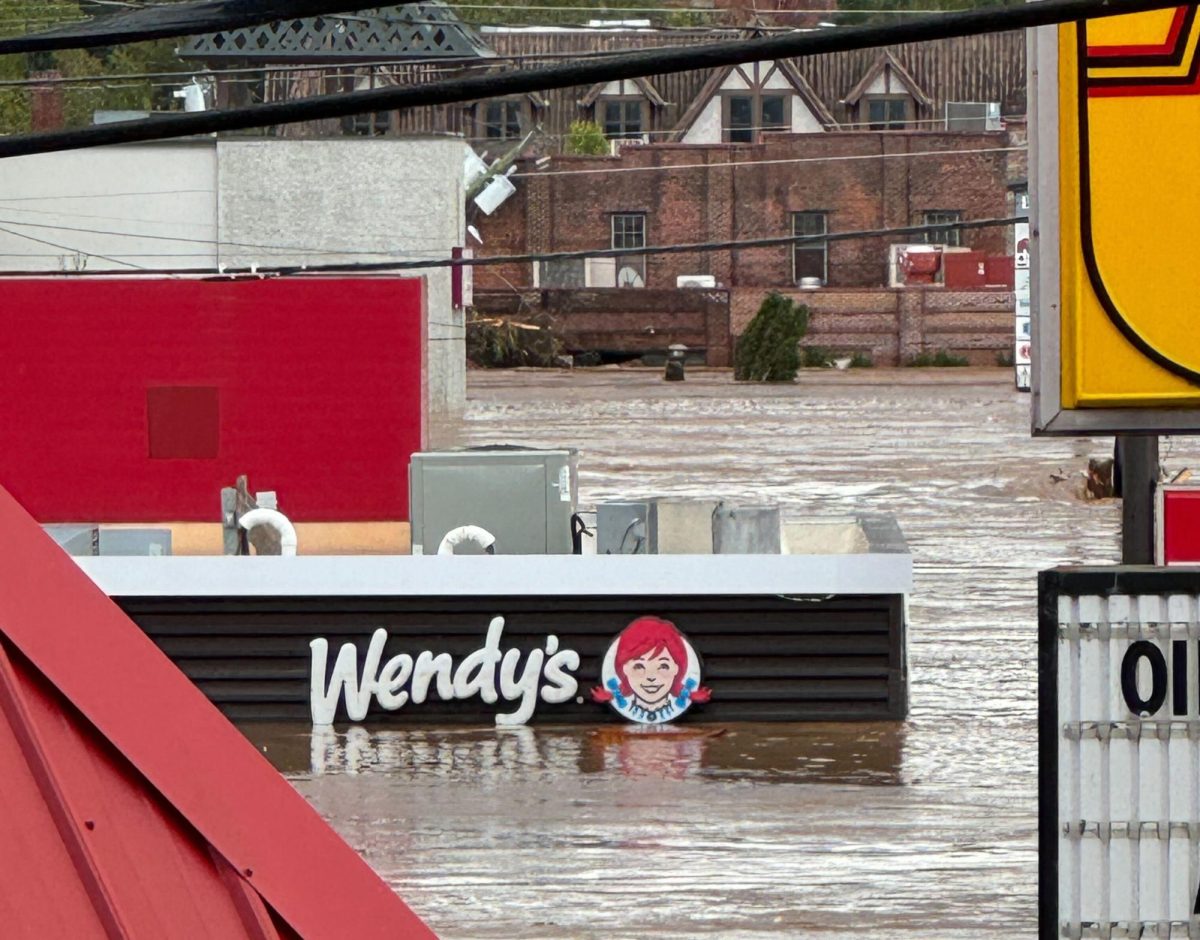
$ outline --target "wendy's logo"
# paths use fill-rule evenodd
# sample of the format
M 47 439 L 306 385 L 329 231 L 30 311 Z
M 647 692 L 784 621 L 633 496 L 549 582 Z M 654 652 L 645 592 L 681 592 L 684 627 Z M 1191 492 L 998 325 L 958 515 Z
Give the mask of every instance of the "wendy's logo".
M 698 656 L 684 635 L 669 621 L 653 617 L 642 617 L 632 622 L 608 648 L 601 666 L 601 686 L 592 690 L 593 701 L 607 704 L 628 720 L 645 724 L 665 723 L 679 717 L 695 702 L 708 702 L 711 692 L 701 685 L 701 664 Z

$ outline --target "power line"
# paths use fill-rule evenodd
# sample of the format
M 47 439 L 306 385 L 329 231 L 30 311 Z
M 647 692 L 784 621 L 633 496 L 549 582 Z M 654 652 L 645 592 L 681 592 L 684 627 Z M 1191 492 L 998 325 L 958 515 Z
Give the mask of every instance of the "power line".
M 149 270 L 142 266 L 131 262 L 121 260 L 117 258 L 86 251 L 11 230 L 0 226 L 0 231 L 15 237 L 25 239 L 43 245 L 59 249 L 73 254 L 99 258 L 102 260 L 140 270 Z
M 384 249 L 378 250 L 317 248 L 289 245 L 271 245 L 148 233 L 134 233 L 46 223 L 24 221 L 4 218 L 0 220 L 2 224 L 85 234 L 90 234 L 155 241 L 166 241 L 222 247 L 253 249 L 265 251 L 293 252 L 309 254 L 345 254 L 384 255 L 398 253 L 398 251 Z M 428 241 L 440 241 L 437 239 L 414 239 Z M 29 237 L 21 233 L 9 233 Z
M 830 242 L 940 233 L 1005 226 L 1024 221 L 1025 217 L 1009 217 L 903 227 L 848 231 L 818 235 L 796 235 L 631 248 L 620 248 L 511 255 L 499 255 L 470 258 L 447 258 L 427 261 L 293 266 L 274 269 L 281 274 L 334 272 L 361 273 L 451 267 L 472 267 L 544 261 L 580 260 L 592 258 L 694 253 L 814 243 L 822 244 Z M 259 272 L 271 272 L 268 268 L 259 267 Z
M 450 80 L 418 86 L 394 86 L 214 112 L 171 113 L 149 121 L 122 122 L 88 128 L 12 136 L 0 140 L 0 157 L 236 130 L 429 105 L 447 104 L 632 78 L 773 59 L 788 58 L 1040 26 L 1114 14 L 1113 0 L 1043 0 L 1019 7 L 962 11 L 885 27 L 872 26 L 771 36 L 755 39 L 632 52 L 595 62 L 574 63 Z M 1118 7 L 1123 14 L 1173 7 L 1173 0 L 1123 0 Z
M 152 5 L 109 14 L 37 33 L 0 39 L 0 55 L 107 46 L 149 40 L 214 32 L 309 16 L 352 11 L 364 8 L 362 0 L 195 0 L 187 2 Z
M 628 248 L 486 256 L 471 258 L 442 258 L 423 260 L 283 266 L 275 267 L 258 265 L 254 271 L 198 269 L 142 270 L 146 273 L 173 276 L 182 274 L 235 276 L 248 273 L 254 276 L 335 273 L 374 273 L 441 268 L 490 266 L 544 261 L 581 260 L 589 258 L 660 255 L 719 251 L 882 238 L 939 234 L 955 231 L 1002 227 L 1027 220 L 1021 216 L 901 227 L 828 233 L 821 235 L 800 235 Z M 85 274 L 96 276 L 121 272 L 54 272 L 55 276 Z M 91 254 L 49 242 L 42 242 L 74 253 Z M 115 259 L 92 254 L 102 259 L 126 264 Z M 16 232 L 8 232 L 13 235 L 42 241 Z M 164 257 L 196 257 L 192 255 L 167 255 Z M 11 275 L 23 272 L 5 272 L 0 278 Z
M 511 174 L 515 177 L 533 178 L 677 170 L 702 169 L 814 163 L 829 163 L 881 159 L 896 159 L 929 156 L 946 156 L 1024 152 L 1027 148 L 1023 146 L 1016 147 L 970 148 L 894 153 L 881 153 L 734 161 L 625 167 L 599 167 L 594 169 L 529 171 Z

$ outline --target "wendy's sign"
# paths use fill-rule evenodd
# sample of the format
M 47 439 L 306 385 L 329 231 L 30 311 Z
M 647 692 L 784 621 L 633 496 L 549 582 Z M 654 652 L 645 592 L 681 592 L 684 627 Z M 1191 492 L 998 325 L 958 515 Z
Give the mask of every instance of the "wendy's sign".
M 592 690 L 592 700 L 608 704 L 622 717 L 637 723 L 656 724 L 672 721 L 688 710 L 692 704 L 708 702 L 712 691 L 701 686 L 701 661 L 693 647 L 671 622 L 653 617 L 641 617 L 630 624 L 608 648 L 603 661 L 601 673 L 603 687 Z
M 574 697 L 579 685 L 572 674 L 580 665 L 580 655 L 573 649 L 560 649 L 557 636 L 547 635 L 543 648 L 534 649 L 523 656 L 519 648 L 500 649 L 505 617 L 497 616 L 491 619 L 483 645 L 462 658 L 456 665 L 451 653 L 424 650 L 414 656 L 406 652 L 381 660 L 389 636 L 385 628 L 374 631 L 360 670 L 356 644 L 346 642 L 340 649 L 330 677 L 326 681 L 328 641 L 321 637 L 310 641 L 312 653 L 310 706 L 314 725 L 332 725 L 340 698 L 344 699 L 347 718 L 357 721 L 365 719 L 373 697 L 381 708 L 392 711 L 425 703 L 433 686 L 442 702 L 478 698 L 487 705 L 497 705 L 500 698 L 516 707 L 511 711 L 496 711 L 496 725 L 521 725 L 532 717 L 539 701 L 556 705 Z
M 450 652 L 401 652 L 383 660 L 389 632 L 382 628 L 374 631 L 364 657 L 353 642 L 343 643 L 331 670 L 327 668 L 329 643 L 325 637 L 311 640 L 310 706 L 313 724 L 322 726 L 334 723 L 340 701 L 349 720 L 364 721 L 373 702 L 386 712 L 425 705 L 433 692 L 443 702 L 475 699 L 495 708 L 495 723 L 500 726 L 523 725 L 532 718 L 539 702 L 551 706 L 571 701 L 578 691 L 579 652 L 561 647 L 557 635 L 546 635 L 543 646 L 523 653 L 517 648 L 500 649 L 506 618 L 498 615 L 491 620 L 483 644 L 456 662 Z M 609 647 L 600 670 L 604 688 L 593 689 L 592 701 L 609 705 L 624 718 L 638 723 L 655 724 L 670 721 L 685 713 L 693 703 L 709 701 L 711 691 L 700 686 L 700 659 L 692 646 L 671 622 L 647 615 L 632 622 Z
M 194 596 L 172 586 L 159 596 L 122 595 L 117 600 L 145 632 L 231 719 L 316 723 L 469 724 L 892 720 L 905 717 L 903 595 L 831 595 L 794 597 L 784 592 L 765 594 L 419 596 L 395 594 L 322 594 Z

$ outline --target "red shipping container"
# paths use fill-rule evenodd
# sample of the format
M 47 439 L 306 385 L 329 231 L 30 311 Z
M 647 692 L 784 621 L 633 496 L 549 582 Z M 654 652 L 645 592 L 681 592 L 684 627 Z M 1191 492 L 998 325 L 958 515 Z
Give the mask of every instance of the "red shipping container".
M 247 473 L 252 489 L 277 490 L 282 510 L 297 521 L 380 521 L 408 519 L 407 472 L 410 455 L 421 448 L 424 405 L 422 282 L 416 279 L 296 277 L 246 280 L 148 277 L 5 278 L 0 319 L 0 481 L 40 523 L 219 521 L 219 491 Z
M 1012 290 L 1015 286 L 1015 265 L 1013 256 L 990 256 L 984 259 L 986 283 L 989 286 L 1003 287 Z
M 944 286 L 949 289 L 968 289 L 981 288 L 987 283 L 986 274 L 986 255 L 982 252 L 969 251 L 965 252 L 947 252 L 942 255 Z

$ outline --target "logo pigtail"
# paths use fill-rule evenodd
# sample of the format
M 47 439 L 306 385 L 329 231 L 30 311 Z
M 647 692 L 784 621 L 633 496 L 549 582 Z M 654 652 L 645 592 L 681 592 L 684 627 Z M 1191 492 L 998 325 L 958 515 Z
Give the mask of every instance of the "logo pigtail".
M 711 697 L 711 689 L 699 685 L 695 679 L 689 678 L 684 683 L 679 695 L 675 701 L 676 706 L 681 709 L 685 708 L 689 701 L 697 703 L 707 703 Z

